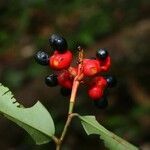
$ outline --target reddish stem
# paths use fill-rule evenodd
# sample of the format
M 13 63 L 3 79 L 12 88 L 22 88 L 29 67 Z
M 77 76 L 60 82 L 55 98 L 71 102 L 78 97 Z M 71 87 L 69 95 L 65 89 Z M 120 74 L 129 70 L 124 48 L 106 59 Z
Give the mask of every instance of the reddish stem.
M 78 67 L 78 71 L 77 75 L 74 79 L 72 89 L 70 100 L 68 115 L 67 120 L 64 127 L 63 131 L 60 138 L 56 141 L 58 142 L 54 142 L 56 143 L 56 150 L 60 150 L 62 142 L 63 142 L 65 136 L 69 126 L 73 117 L 77 115 L 73 113 L 74 103 L 75 105 L 75 100 L 77 92 L 79 85 L 83 78 L 83 48 L 82 50 L 80 46 L 78 49 L 79 49 L 78 64 L 79 62 Z

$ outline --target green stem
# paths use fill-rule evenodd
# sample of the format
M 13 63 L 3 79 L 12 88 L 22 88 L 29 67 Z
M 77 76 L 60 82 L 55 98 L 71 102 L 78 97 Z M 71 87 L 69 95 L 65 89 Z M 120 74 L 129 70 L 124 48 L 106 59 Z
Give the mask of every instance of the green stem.
M 79 81 L 75 79 L 74 78 L 73 86 L 70 99 L 69 110 L 68 114 L 71 114 L 73 111 L 74 106 L 75 102 L 76 94 L 77 94 L 77 90 L 79 86 Z
M 60 150 L 60 146 L 62 145 L 58 144 L 56 146 L 56 150 Z
M 60 138 L 56 140 L 54 140 L 56 144 L 56 150 L 60 150 L 62 143 L 67 132 L 69 126 L 71 122 L 73 117 L 78 116 L 78 114 L 77 113 L 73 113 L 69 115 L 68 116 L 68 117 L 65 125 Z
M 74 102 L 70 102 L 69 106 L 69 110 L 68 114 L 71 114 L 73 110 L 74 106 Z
M 50 137 L 52 138 L 52 139 L 56 144 L 59 143 L 59 139 L 55 136 Z
M 68 117 L 65 125 L 61 136 L 60 138 L 60 142 L 62 142 L 66 134 L 68 128 L 71 122 L 73 117 L 76 116 L 76 113 L 71 113 L 73 114 L 68 115 Z

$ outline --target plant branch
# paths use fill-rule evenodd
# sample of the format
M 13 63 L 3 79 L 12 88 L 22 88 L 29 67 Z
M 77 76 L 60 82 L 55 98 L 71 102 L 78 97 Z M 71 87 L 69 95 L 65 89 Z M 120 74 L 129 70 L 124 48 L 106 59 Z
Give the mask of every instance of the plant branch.
M 59 143 L 59 139 L 55 136 L 50 137 L 52 138 L 52 139 L 56 144 Z
M 74 79 L 72 89 L 70 100 L 68 114 L 67 120 L 65 124 L 64 128 L 61 135 L 59 139 L 55 138 L 57 139 L 54 139 L 54 141 L 56 144 L 56 150 L 60 150 L 61 146 L 62 143 L 67 132 L 68 128 L 69 127 L 73 117 L 79 115 L 75 113 L 73 113 L 73 109 L 75 104 L 75 100 L 77 92 L 79 85 L 83 78 L 83 49 L 80 47 L 78 47 L 79 52 L 78 59 L 78 71 L 76 77 Z
M 64 138 L 67 131 L 68 127 L 69 126 L 71 122 L 73 117 L 77 116 L 77 114 L 75 113 L 71 113 L 73 114 L 69 114 L 65 125 L 61 136 L 60 139 L 61 143 L 62 142 Z
M 56 150 L 60 150 L 61 146 L 62 143 L 67 132 L 69 126 L 71 122 L 73 117 L 78 116 L 78 114 L 76 113 L 73 113 L 69 114 L 66 122 L 63 130 L 60 138 L 59 139 L 55 137 L 56 138 L 53 138 L 54 141 L 56 145 Z

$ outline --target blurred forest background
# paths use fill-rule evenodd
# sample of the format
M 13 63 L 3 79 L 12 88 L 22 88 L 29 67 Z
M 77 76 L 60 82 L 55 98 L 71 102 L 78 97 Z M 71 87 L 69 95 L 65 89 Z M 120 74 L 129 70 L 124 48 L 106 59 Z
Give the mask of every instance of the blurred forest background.
M 77 45 L 81 44 L 85 50 L 86 57 L 95 56 L 95 51 L 99 48 L 107 48 L 112 58 L 112 67 L 109 73 L 117 76 L 118 82 L 117 87 L 111 90 L 109 94 L 109 107 L 105 110 L 99 110 L 95 107 L 86 94 L 86 90 L 82 86 L 78 93 L 75 111 L 81 114 L 96 115 L 98 121 L 108 129 L 136 145 L 141 147 L 142 150 L 150 150 L 150 92 L 150 33 L 150 0 L 74 0 L 70 1 L 66 0 L 0 0 L 0 82 L 9 87 L 13 92 L 18 101 L 28 107 L 34 105 L 38 99 L 45 105 L 52 115 L 56 125 L 56 134 L 60 133 L 64 125 L 66 114 L 68 110 L 68 99 L 60 95 L 59 91 L 59 87 L 53 88 L 48 88 L 44 83 L 44 77 L 52 72 L 50 69 L 36 64 L 33 58 L 34 53 L 42 48 L 50 54 L 51 50 L 48 41 L 49 36 L 53 33 L 58 33 L 64 36 L 67 40 L 69 44 L 69 48 L 73 50 L 75 57 Z M 42 150 L 55 149 L 55 145 L 51 143 L 40 146 L 36 146 L 34 142 L 26 132 L 10 121 L 2 117 L 0 119 L 0 150 Z M 63 150 L 92 150 L 105 149 L 102 141 L 99 142 L 99 138 L 95 135 L 87 137 L 78 120 L 75 119 L 70 128 L 63 145 Z

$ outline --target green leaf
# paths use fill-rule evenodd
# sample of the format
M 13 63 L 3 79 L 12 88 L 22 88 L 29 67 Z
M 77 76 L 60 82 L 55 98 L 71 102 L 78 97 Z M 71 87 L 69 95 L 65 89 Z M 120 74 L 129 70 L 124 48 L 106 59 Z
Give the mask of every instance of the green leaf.
M 44 106 L 38 101 L 34 106 L 29 108 L 25 108 L 17 102 L 16 101 L 12 94 L 7 87 L 4 87 L 1 83 L 0 86 L 0 114 L 4 115 L 6 117 L 10 120 L 14 122 L 27 131 L 39 146 L 41 144 L 47 143 L 50 141 L 52 136 L 54 135 L 55 131 L 54 123 L 51 117 L 51 116 Z
M 119 137 L 113 133 L 104 128 L 103 126 L 98 123 L 95 117 L 96 116 L 79 116 L 81 115 L 78 116 L 81 121 L 81 123 L 83 127 L 88 135 L 92 134 L 96 134 L 100 135 L 100 138 L 104 140 L 105 146 L 109 148 L 111 150 L 138 150 L 138 148 L 133 145 L 129 143 L 123 139 Z

